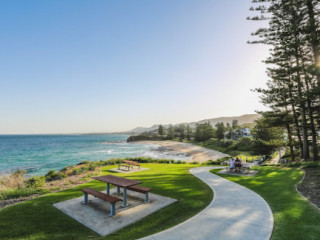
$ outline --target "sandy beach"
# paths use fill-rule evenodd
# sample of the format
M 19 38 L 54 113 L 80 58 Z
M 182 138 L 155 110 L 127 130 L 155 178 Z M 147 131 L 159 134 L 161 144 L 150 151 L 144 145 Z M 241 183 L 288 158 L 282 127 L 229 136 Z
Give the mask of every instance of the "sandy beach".
M 208 149 L 188 143 L 185 143 L 173 141 L 138 141 L 133 143 L 149 144 L 153 144 L 162 147 L 162 150 L 164 147 L 164 150 L 180 152 L 184 154 L 189 155 L 191 160 L 189 160 L 190 162 L 195 161 L 201 163 L 205 162 L 209 160 L 217 160 L 217 159 L 229 156 L 229 155 L 219 152 L 214 150 Z

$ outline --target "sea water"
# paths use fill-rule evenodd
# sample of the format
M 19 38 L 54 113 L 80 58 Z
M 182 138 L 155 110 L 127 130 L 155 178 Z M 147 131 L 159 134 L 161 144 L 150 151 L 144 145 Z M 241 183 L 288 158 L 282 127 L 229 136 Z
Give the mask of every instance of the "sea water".
M 179 160 L 189 160 L 188 156 L 171 152 L 161 151 L 156 150 L 160 147 L 149 144 L 126 143 L 128 135 L 102 134 L 94 134 L 92 135 L 0 135 L 0 173 L 11 172 L 20 169 L 26 169 L 28 176 L 37 175 L 44 175 L 51 169 L 56 171 L 68 166 L 77 164 L 85 160 L 92 161 L 106 160 L 113 158 L 138 157 L 150 157 L 158 159 L 161 158 Z

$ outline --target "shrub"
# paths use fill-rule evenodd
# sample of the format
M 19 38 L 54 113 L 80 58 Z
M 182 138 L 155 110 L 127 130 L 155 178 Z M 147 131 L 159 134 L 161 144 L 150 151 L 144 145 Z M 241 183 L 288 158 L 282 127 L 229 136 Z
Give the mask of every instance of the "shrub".
M 228 154 L 235 157 L 236 156 L 240 155 L 240 152 L 236 151 L 229 151 Z
M 66 177 L 65 173 L 62 171 L 61 171 L 57 173 L 53 170 L 51 170 L 45 175 L 46 181 L 49 181 L 60 180 Z
M 56 175 L 55 171 L 54 170 L 50 170 L 45 176 L 46 180 L 48 181 L 52 181 Z
M 96 167 L 95 166 L 94 164 L 89 164 L 88 168 L 86 168 L 90 171 L 94 171 Z
M 196 161 L 192 161 L 192 162 L 189 163 L 191 164 L 198 164 L 200 163 Z
M 60 180 L 66 178 L 66 174 L 65 174 L 62 172 L 58 172 L 56 175 L 56 180 Z
M 231 146 L 230 150 L 247 151 L 252 151 L 253 149 L 253 142 L 252 138 L 248 137 L 242 137 L 232 146 Z
M 46 178 L 43 176 L 35 176 L 30 178 L 25 181 L 26 185 L 27 188 L 38 189 L 42 187 L 45 183 Z
M 81 168 L 74 168 L 72 171 L 72 175 L 78 175 L 82 173 L 82 172 Z
M 214 161 L 213 160 L 209 160 L 204 163 L 206 165 L 220 165 L 224 163 L 226 161 L 232 157 L 224 157 L 219 159 L 218 159 Z
M 85 165 L 90 163 L 90 161 L 86 160 L 83 161 L 76 165 Z
M 213 160 L 209 160 L 205 162 L 204 165 L 214 165 L 214 161 Z
M 26 170 L 17 169 L 16 171 L 11 174 L 11 175 L 16 177 L 20 176 L 24 176 L 26 174 Z
M 14 188 L 20 188 L 24 187 L 25 183 L 24 173 L 25 175 L 26 171 L 24 170 L 18 170 L 10 174 L 5 174 L 0 176 L 0 191 L 6 191 L 7 189 Z

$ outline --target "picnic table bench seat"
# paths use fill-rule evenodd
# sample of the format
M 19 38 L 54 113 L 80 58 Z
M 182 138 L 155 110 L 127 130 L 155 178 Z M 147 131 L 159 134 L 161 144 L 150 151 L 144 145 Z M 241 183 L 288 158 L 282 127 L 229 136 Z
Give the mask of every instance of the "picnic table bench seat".
M 148 202 L 149 201 L 149 197 L 148 194 L 152 189 L 153 188 L 149 188 L 136 185 L 132 185 L 134 186 L 129 186 L 128 189 L 129 190 L 145 194 L 145 202 Z
M 234 170 L 236 169 L 234 168 L 230 168 L 230 166 L 226 166 L 225 168 L 226 172 L 230 172 L 230 173 Z
M 92 195 L 93 196 L 101 199 L 110 203 L 111 205 L 110 217 L 115 215 L 115 203 L 119 201 L 122 201 L 122 199 L 106 194 L 95 190 L 90 188 L 84 188 L 86 189 L 82 189 L 82 191 L 84 194 L 84 203 L 87 203 L 88 201 L 88 194 Z

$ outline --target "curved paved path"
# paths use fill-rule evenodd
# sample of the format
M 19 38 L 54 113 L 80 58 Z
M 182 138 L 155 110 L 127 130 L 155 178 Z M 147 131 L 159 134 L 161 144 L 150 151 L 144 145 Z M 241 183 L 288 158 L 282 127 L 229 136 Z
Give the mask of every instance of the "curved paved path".
M 186 239 L 191 240 L 240 240 L 266 240 L 271 237 L 273 226 L 273 216 L 269 205 L 259 195 L 248 189 L 230 181 L 209 172 L 212 167 L 191 168 L 190 172 L 210 186 L 214 192 L 214 199 L 204 210 L 188 220 L 176 226 L 162 232 L 143 238 L 143 240 L 182 240 Z

